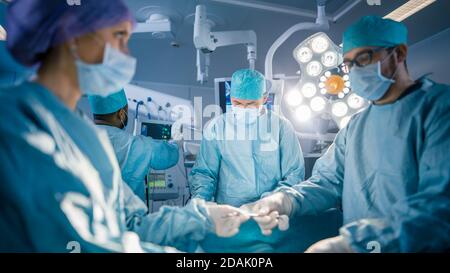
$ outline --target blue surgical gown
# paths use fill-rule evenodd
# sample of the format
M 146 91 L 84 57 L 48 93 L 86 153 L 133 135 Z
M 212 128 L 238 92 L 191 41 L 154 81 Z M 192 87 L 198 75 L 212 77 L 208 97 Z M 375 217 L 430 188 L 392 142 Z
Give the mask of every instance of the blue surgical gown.
M 282 188 L 278 190 L 289 192 L 295 201 L 294 214 L 315 214 L 332 207 L 342 207 L 345 225 L 340 229 L 340 233 L 347 239 L 353 249 L 359 252 L 369 252 L 373 246 L 380 247 L 380 252 L 416 252 L 449 250 L 450 244 L 450 86 L 435 83 L 427 79 L 421 79 L 417 88 L 392 104 L 382 105 L 371 104 L 366 110 L 353 116 L 347 127 L 341 130 L 327 152 L 315 164 L 311 178 L 291 188 Z
M 298 139 L 292 126 L 288 121 L 269 110 L 259 117 L 257 122 L 247 125 L 241 130 L 240 124 L 235 122 L 234 115 L 230 112 L 220 116 L 212 121 L 205 129 L 204 136 L 196 162 L 189 176 L 189 184 L 192 196 L 210 201 L 214 200 L 220 204 L 228 204 L 237 207 L 260 199 L 263 194 L 269 192 L 282 185 L 293 185 L 303 180 L 305 171 L 303 155 Z
M 166 248 L 150 243 L 152 241 L 162 245 L 180 245 L 188 240 L 186 236 L 195 239 L 213 228 L 202 203 L 193 202 L 188 208 L 164 208 L 161 212 L 147 216 L 141 220 L 142 210 L 132 204 L 121 179 L 120 170 L 111 145 L 106 134 L 69 109 L 52 93 L 39 84 L 26 82 L 18 86 L 0 90 L 0 97 L 3 112 L 0 116 L 0 204 L 0 251 L 17 252 L 70 252 L 72 243 L 79 244 L 81 252 L 118 252 L 135 249 L 127 239 L 128 229 L 135 230 L 149 243 L 137 242 L 144 251 L 155 252 L 166 252 Z M 186 228 L 187 224 L 199 228 L 195 234 L 192 229 Z
M 116 127 L 104 125 L 97 125 L 106 131 L 113 147 L 121 169 L 123 180 L 128 184 L 135 194 L 141 198 L 141 200 L 145 200 L 145 177 L 150 169 L 160 170 L 167 169 L 177 164 L 179 156 L 178 146 L 174 143 L 169 143 L 166 141 L 156 140 L 140 135 L 134 136 L 123 130 Z
M 241 124 L 236 123 L 232 113 L 227 113 L 213 120 L 205 129 L 204 136 L 196 162 L 189 177 L 189 184 L 192 196 L 210 201 L 213 200 L 220 204 L 229 204 L 237 207 L 258 200 L 266 194 L 281 186 L 291 186 L 303 180 L 305 172 L 303 155 L 298 139 L 292 126 L 288 121 L 269 111 L 260 116 L 257 123 L 250 124 L 242 129 Z M 206 251 L 219 252 L 276 252 L 277 244 L 291 234 L 275 230 L 271 236 L 264 236 L 255 222 L 251 220 L 241 226 L 240 233 L 231 238 L 219 238 L 213 234 L 209 234 L 201 244 Z

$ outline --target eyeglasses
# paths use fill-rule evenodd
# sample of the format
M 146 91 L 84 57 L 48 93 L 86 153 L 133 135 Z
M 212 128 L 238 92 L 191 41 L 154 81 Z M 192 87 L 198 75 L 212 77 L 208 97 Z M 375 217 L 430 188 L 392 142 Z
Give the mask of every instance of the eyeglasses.
M 343 64 L 350 70 L 355 65 L 358 67 L 364 67 L 372 63 L 374 54 L 383 50 L 393 51 L 392 50 L 396 47 L 379 47 L 381 48 L 371 49 L 360 53 L 352 60 L 344 60 Z

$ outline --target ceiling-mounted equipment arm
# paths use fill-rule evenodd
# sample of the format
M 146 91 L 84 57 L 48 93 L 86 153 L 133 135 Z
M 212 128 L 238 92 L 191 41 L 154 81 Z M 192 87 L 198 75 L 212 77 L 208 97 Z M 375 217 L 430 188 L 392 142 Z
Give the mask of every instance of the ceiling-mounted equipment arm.
M 200 75 L 205 72 L 202 72 L 202 67 L 198 68 L 201 63 L 201 55 L 200 51 L 205 54 L 209 54 L 215 51 L 219 47 L 243 44 L 247 46 L 247 60 L 248 60 L 250 69 L 254 69 L 257 56 L 257 38 L 256 34 L 253 30 L 235 31 L 212 32 L 211 29 L 213 27 L 214 23 L 207 19 L 206 7 L 202 5 L 198 5 L 196 8 L 194 27 L 194 45 L 198 51 L 197 56 L 198 80 Z
M 254 69 L 257 56 L 256 48 L 257 46 L 257 38 L 256 33 L 252 30 L 248 30 L 244 31 L 233 31 L 213 32 L 211 33 L 215 48 L 234 45 L 243 44 L 247 46 L 247 59 L 249 63 L 250 69 Z
M 196 64 L 197 68 L 197 81 L 203 84 L 207 81 L 209 74 L 210 57 L 210 53 L 205 53 L 198 49 L 197 50 Z
M 329 29 L 329 24 L 327 16 L 326 18 L 325 5 L 325 0 L 319 0 L 317 8 L 317 18 L 315 23 L 309 22 L 303 22 L 295 25 L 290 28 L 281 35 L 273 44 L 269 50 L 266 56 L 265 63 L 265 75 L 267 79 L 272 80 L 273 78 L 273 60 L 275 53 L 278 49 L 290 36 L 296 32 L 303 30 L 307 30 L 324 31 Z

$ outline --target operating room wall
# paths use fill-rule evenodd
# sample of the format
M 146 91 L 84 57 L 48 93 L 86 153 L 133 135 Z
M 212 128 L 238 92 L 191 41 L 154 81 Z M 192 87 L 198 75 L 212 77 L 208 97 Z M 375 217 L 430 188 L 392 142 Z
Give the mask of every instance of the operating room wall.
M 172 84 L 156 82 L 138 81 L 133 81 L 132 84 L 145 88 L 153 90 L 169 95 L 175 96 L 184 99 L 190 100 L 194 106 L 195 98 L 201 98 L 202 110 L 207 106 L 215 103 L 215 99 L 214 88 L 198 86 L 184 85 Z M 205 118 L 201 120 L 203 125 L 210 119 Z
M 194 97 L 202 97 L 204 107 L 205 106 L 214 103 L 214 89 L 209 87 L 194 86 L 173 84 L 153 82 L 141 81 L 133 81 L 132 84 L 146 88 L 154 90 L 158 90 L 159 92 L 189 100 L 194 101 Z
M 450 28 L 449 28 L 413 45 L 410 48 L 409 57 L 407 61 L 410 71 L 414 79 L 415 79 L 428 73 L 433 73 L 429 76 L 434 81 L 447 84 L 450 84 L 450 79 L 448 71 L 450 56 Z

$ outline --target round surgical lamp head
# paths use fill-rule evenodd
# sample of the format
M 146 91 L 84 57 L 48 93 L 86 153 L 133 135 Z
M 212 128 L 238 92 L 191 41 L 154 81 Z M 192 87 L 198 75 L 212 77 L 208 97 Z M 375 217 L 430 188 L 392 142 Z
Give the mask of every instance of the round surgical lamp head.
M 337 117 L 340 118 L 344 116 L 348 113 L 348 107 L 346 103 L 340 101 L 335 103 L 332 106 L 332 114 Z
M 309 62 L 306 68 L 306 72 L 309 76 L 314 77 L 316 77 L 320 75 L 322 71 L 322 66 L 320 62 L 316 61 Z
M 312 97 L 316 94 L 317 90 L 317 88 L 315 84 L 311 83 L 305 83 L 301 89 L 301 93 L 307 98 L 311 98 Z
M 303 97 L 301 93 L 296 89 L 289 91 L 285 97 L 287 103 L 291 106 L 297 106 L 301 104 L 303 100 Z
M 329 52 L 325 52 L 322 56 L 322 63 L 327 67 L 334 67 L 336 66 L 338 61 L 338 57 L 336 53 L 332 51 L 327 51 Z
M 296 86 L 295 93 L 288 92 L 285 96 L 286 105 L 292 118 L 294 123 L 304 122 L 311 119 L 327 117 L 335 122 L 337 126 L 342 128 L 350 119 L 351 115 L 366 107 L 368 103 L 356 94 L 352 96 L 351 83 L 349 80 L 348 70 L 343 63 L 342 48 L 335 44 L 325 33 L 319 32 L 309 37 L 300 43 L 293 51 L 293 55 L 300 67 L 300 79 Z
M 311 43 L 312 50 L 316 53 L 318 53 L 320 54 L 324 52 L 328 49 L 329 45 L 329 42 L 327 38 L 323 36 L 318 36 L 314 38 L 313 39 Z
M 297 57 L 300 62 L 305 63 L 309 62 L 312 58 L 313 57 L 313 53 L 311 49 L 307 47 L 302 47 L 304 48 L 300 48 L 297 53 Z
M 304 105 L 300 105 L 302 106 L 297 107 L 295 111 L 295 115 L 296 119 L 300 122 L 304 122 L 308 121 L 311 117 L 311 110 L 308 106 Z
M 317 96 L 312 99 L 310 104 L 311 108 L 314 112 L 320 112 L 324 110 L 326 105 L 326 103 L 325 99 L 322 97 Z

